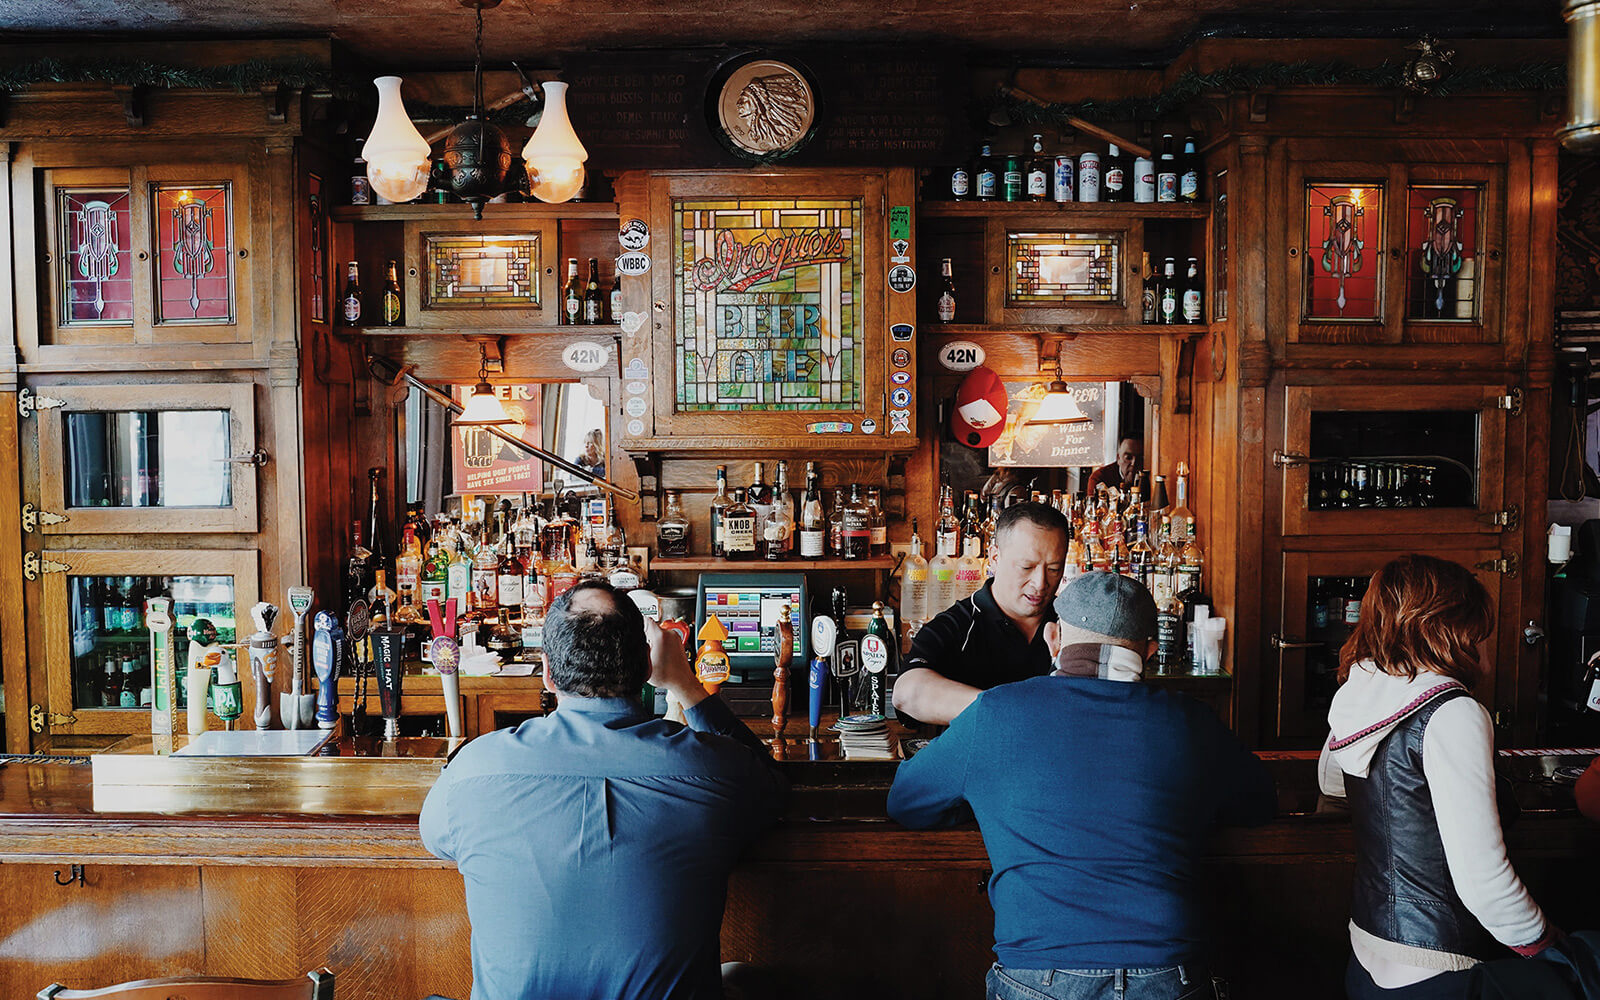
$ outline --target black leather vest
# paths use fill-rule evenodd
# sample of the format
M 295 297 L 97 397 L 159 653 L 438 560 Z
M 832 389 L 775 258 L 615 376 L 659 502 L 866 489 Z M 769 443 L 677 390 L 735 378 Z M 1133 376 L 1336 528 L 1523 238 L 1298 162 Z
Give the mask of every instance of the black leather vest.
M 1453 698 L 1470 696 L 1463 689 L 1446 692 L 1396 725 L 1377 747 L 1365 779 L 1346 774 L 1346 790 L 1352 814 L 1357 852 L 1352 911 L 1354 924 L 1379 938 L 1419 948 L 1481 958 L 1493 955 L 1493 939 L 1461 901 L 1453 885 L 1423 769 L 1423 734 L 1437 708 Z

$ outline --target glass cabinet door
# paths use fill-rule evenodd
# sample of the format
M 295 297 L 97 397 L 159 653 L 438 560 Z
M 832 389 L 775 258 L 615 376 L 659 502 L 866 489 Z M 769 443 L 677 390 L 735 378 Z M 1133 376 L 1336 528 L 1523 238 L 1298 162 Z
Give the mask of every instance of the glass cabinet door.
M 1503 454 L 1507 411 L 1498 408 L 1508 386 L 1417 386 L 1376 388 L 1371 386 L 1293 386 L 1286 388 L 1285 442 L 1273 461 L 1283 469 L 1283 529 L 1284 535 L 1494 533 L 1503 528 Z
M 248 458 L 256 453 L 253 387 L 250 383 L 163 385 L 50 386 L 42 391 L 63 401 L 63 406 L 39 411 L 41 502 L 44 510 L 67 516 L 65 521 L 41 526 L 46 534 L 146 532 L 256 532 L 256 468 Z
M 1398 552 L 1285 552 L 1284 556 L 1281 622 L 1270 638 L 1265 661 L 1277 674 L 1271 711 L 1273 739 L 1282 747 L 1319 748 L 1328 730 L 1327 715 L 1338 681 L 1340 649 L 1360 620 L 1361 602 L 1372 574 Z M 1432 550 L 1429 554 L 1475 569 L 1475 574 L 1499 608 L 1501 574 L 1477 565 L 1499 558 L 1499 549 Z M 1485 677 L 1476 693 L 1487 703 L 1493 700 L 1494 678 Z M 1486 645 L 1491 650 L 1497 646 L 1497 636 L 1491 636 Z
M 148 731 L 150 703 L 150 636 L 145 623 L 145 600 L 163 595 L 173 599 L 175 661 L 181 671 L 186 664 L 191 637 L 214 628 L 218 643 L 231 644 L 252 630 L 245 615 L 258 599 L 257 552 L 245 550 L 48 550 L 43 553 L 46 566 L 66 564 L 67 569 L 43 575 L 43 611 L 48 712 L 57 717 L 72 716 L 73 722 L 52 726 L 52 732 L 129 734 Z M 243 684 L 248 719 L 254 687 Z M 243 678 L 248 679 L 248 664 L 238 656 Z M 179 683 L 180 704 L 187 696 Z

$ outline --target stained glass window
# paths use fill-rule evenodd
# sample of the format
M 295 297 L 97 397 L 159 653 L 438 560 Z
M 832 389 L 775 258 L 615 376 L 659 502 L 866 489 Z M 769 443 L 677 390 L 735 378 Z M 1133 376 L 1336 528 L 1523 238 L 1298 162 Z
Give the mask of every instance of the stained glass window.
M 1479 283 L 1477 279 L 1480 188 L 1473 186 L 1424 185 L 1407 188 L 1407 319 L 1433 321 L 1476 321 L 1479 313 Z
M 541 240 L 538 234 L 509 235 L 429 234 L 424 237 L 427 266 L 427 304 L 433 308 L 511 306 L 522 307 L 537 306 L 540 302 L 539 280 Z
M 131 325 L 133 313 L 133 272 L 129 245 L 131 232 L 129 189 L 58 189 L 59 232 L 63 312 L 62 325 Z
M 674 200 L 675 371 L 678 411 L 752 410 L 775 411 L 858 409 L 862 394 L 863 205 L 858 198 L 797 198 L 765 200 Z
M 233 226 L 230 183 L 192 186 L 155 185 L 152 199 L 156 237 L 155 253 L 157 268 L 156 320 L 157 324 L 230 323 L 234 320 Z
M 1306 190 L 1306 243 L 1303 249 L 1304 269 L 1304 317 L 1308 320 L 1337 321 L 1375 321 L 1381 318 L 1382 227 L 1383 189 L 1377 185 L 1308 184 Z
M 1120 296 L 1120 237 L 1114 233 L 1051 233 L 1007 232 L 1007 250 L 1010 279 L 1007 291 L 1009 304 L 1017 306 L 1059 305 L 1116 301 Z

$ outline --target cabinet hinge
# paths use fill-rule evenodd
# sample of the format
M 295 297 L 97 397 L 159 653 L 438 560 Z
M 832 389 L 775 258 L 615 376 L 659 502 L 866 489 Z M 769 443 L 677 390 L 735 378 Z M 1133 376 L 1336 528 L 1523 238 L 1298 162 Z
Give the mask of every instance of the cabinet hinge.
M 63 407 L 64 401 L 60 399 L 35 394 L 30 388 L 24 387 L 19 391 L 17 403 L 19 415 L 24 418 L 30 417 L 37 410 Z
M 63 573 L 71 571 L 70 565 L 52 560 L 42 558 L 39 553 L 30 551 L 24 554 L 23 561 L 23 576 L 30 581 L 37 580 L 41 573 Z
M 71 725 L 76 723 L 76 717 L 70 714 L 64 715 L 48 712 L 39 704 L 30 705 L 29 718 L 30 728 L 33 733 L 43 733 L 46 727 L 53 727 L 61 725 Z
M 1504 553 L 1500 558 L 1487 560 L 1475 564 L 1475 569 L 1500 573 L 1508 577 L 1516 577 L 1520 571 L 1520 557 L 1516 552 Z
M 41 525 L 50 525 L 63 523 L 69 520 L 69 516 L 40 509 L 28 502 L 22 506 L 21 521 L 24 532 L 30 533 L 34 531 Z
M 1521 515 L 1520 506 L 1516 504 L 1510 504 L 1505 509 L 1479 516 L 1481 522 L 1497 526 L 1510 531 L 1516 531 L 1521 525 Z
M 1524 395 L 1521 387 L 1512 387 L 1507 395 L 1495 397 L 1494 404 L 1496 408 L 1508 411 L 1511 416 L 1519 416 L 1523 408 Z

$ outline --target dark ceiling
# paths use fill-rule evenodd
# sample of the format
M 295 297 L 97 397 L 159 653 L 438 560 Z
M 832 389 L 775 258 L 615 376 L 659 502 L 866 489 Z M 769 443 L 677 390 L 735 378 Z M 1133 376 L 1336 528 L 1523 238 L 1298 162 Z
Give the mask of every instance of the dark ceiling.
M 562 53 L 593 49 L 686 47 L 722 44 L 792 46 L 843 41 L 968 47 L 1001 59 L 1023 56 L 1036 63 L 1122 64 L 1163 63 L 1199 37 L 1413 37 L 1425 32 L 1445 37 L 1555 37 L 1563 34 L 1559 0 L 1320 0 L 1308 5 L 1289 0 L 958 0 L 822 0 L 732 0 L 718 4 L 671 0 L 596 0 L 587 4 L 552 0 L 505 0 L 486 14 L 485 56 L 494 63 L 514 58 L 549 65 Z M 277 37 L 331 34 L 377 67 L 451 67 L 472 62 L 472 14 L 459 0 L 0 0 L 0 39 L 160 37 L 164 38 Z

